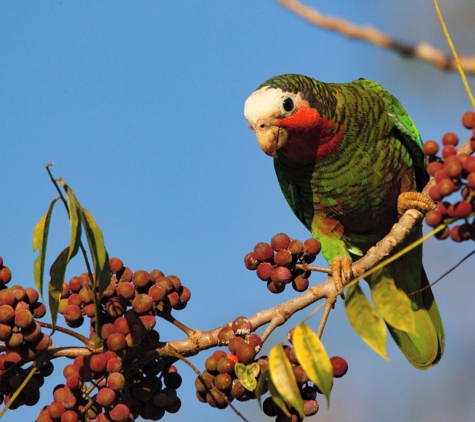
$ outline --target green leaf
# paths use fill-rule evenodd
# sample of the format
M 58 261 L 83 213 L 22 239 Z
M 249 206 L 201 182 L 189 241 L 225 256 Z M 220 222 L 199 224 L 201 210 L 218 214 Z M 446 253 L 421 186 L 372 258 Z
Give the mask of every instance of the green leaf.
M 305 416 L 303 406 L 303 401 L 290 363 L 285 353 L 281 344 L 276 344 L 271 350 L 269 356 L 269 362 L 268 366 L 272 382 L 276 389 L 285 401 L 295 408 L 304 419 Z
M 297 359 L 309 378 L 319 389 L 326 397 L 329 405 L 329 399 L 333 381 L 333 368 L 329 358 L 320 339 L 306 323 L 302 322 L 294 328 L 292 339 Z
M 261 397 L 266 386 L 270 385 L 268 384 L 270 376 L 268 369 L 266 369 L 263 374 L 259 377 L 256 388 L 255 393 L 257 399 L 260 407 L 262 407 L 261 401 Z
M 79 219 L 78 215 L 79 209 L 79 204 L 73 190 L 69 186 L 62 182 L 62 184 L 66 192 L 68 205 L 70 225 L 70 247 L 68 259 L 68 262 L 77 254 L 79 247 L 81 236 L 81 226 L 79 223 Z
M 61 296 L 69 254 L 70 247 L 68 246 L 60 253 L 52 265 L 50 271 L 50 275 L 51 279 L 48 284 L 49 298 L 49 303 L 52 321 L 53 330 L 54 330 L 56 323 Z
M 414 314 L 412 309 L 410 300 L 404 291 L 396 287 L 393 277 L 390 274 L 390 270 L 386 267 L 384 267 L 370 277 L 370 288 L 373 301 L 379 313 L 388 324 L 397 329 L 417 335 Z
M 268 386 L 271 397 L 274 402 L 282 411 L 286 416 L 291 417 L 291 415 L 288 408 L 286 403 L 279 392 L 274 385 L 272 381 L 272 379 L 269 374 L 268 382 Z M 269 373 L 269 370 L 265 371 Z
M 33 235 L 33 251 L 39 250 L 39 254 L 34 263 L 34 280 L 43 300 L 43 290 L 44 268 L 46 255 L 46 251 L 49 229 L 53 209 L 55 204 L 59 198 L 56 198 L 51 202 L 47 211 L 39 221 L 35 227 Z
M 99 293 L 101 297 L 103 292 L 110 283 L 111 273 L 109 265 L 109 260 L 107 252 L 105 248 L 103 236 L 102 232 L 90 213 L 85 208 L 81 206 L 80 211 L 82 221 L 85 231 L 94 265 L 94 280 L 92 280 L 95 289 L 99 285 Z
M 386 336 L 387 336 L 385 324 L 376 310 L 368 300 L 362 291 L 358 284 L 349 287 L 345 301 L 345 307 L 348 319 L 357 333 L 375 352 L 381 355 L 384 359 L 388 360 L 386 349 Z
M 257 386 L 257 377 L 259 373 L 260 369 L 258 364 L 255 362 L 248 365 L 245 365 L 241 363 L 237 363 L 234 368 L 235 373 L 237 377 L 240 381 L 243 386 L 248 390 L 252 392 L 252 391 L 256 390 Z

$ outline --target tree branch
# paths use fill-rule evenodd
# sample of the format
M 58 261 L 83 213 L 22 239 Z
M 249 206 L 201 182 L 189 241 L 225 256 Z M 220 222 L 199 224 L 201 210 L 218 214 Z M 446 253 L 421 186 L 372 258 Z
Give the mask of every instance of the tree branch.
M 418 59 L 432 64 L 441 70 L 448 71 L 456 71 L 457 67 L 456 63 L 452 56 L 446 54 L 442 51 L 424 42 L 420 42 L 414 45 L 407 44 L 396 40 L 392 38 L 388 35 L 373 27 L 368 25 L 360 26 L 338 17 L 325 16 L 315 9 L 307 6 L 297 0 L 275 0 L 279 3 L 297 15 L 314 25 L 328 30 L 335 31 L 349 38 L 360 40 L 384 49 L 391 50 L 407 58 Z M 460 62 L 465 72 L 469 74 L 475 74 L 475 56 L 459 56 Z

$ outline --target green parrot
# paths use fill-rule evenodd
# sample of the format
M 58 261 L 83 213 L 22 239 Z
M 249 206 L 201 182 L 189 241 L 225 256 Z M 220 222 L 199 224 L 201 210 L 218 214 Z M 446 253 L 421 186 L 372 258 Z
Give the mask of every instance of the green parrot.
M 351 262 L 384 237 L 398 220 L 398 198 L 417 196 L 428 180 L 420 136 L 413 122 L 398 100 L 377 83 L 362 78 L 349 83 L 324 83 L 303 75 L 287 74 L 270 78 L 257 88 L 245 102 L 244 114 L 263 151 L 274 158 L 274 165 L 279 184 L 286 200 L 295 214 L 321 244 L 324 257 L 330 264 L 335 284 L 341 287 L 341 280 L 351 279 Z M 444 331 L 438 308 L 431 289 L 408 296 L 415 323 L 415 333 L 409 333 L 387 324 L 391 335 L 409 362 L 418 369 L 426 369 L 438 362 L 444 350 Z M 384 276 L 391 278 L 396 286 L 408 295 L 429 285 L 422 263 L 422 244 L 384 268 Z M 422 236 L 422 227 L 418 227 L 407 239 L 402 247 L 406 246 Z M 366 280 L 370 284 L 375 281 L 370 275 Z

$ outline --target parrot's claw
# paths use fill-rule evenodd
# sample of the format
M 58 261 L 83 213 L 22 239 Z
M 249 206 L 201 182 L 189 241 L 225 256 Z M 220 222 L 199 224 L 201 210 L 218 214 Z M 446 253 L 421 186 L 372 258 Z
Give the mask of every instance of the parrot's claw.
M 337 256 L 331 262 L 330 268 L 334 282 L 336 288 L 339 292 L 343 290 L 344 285 L 346 285 L 351 279 L 353 275 L 351 265 L 351 260 L 345 257 Z
M 408 209 L 415 209 L 425 214 L 429 211 L 434 210 L 436 206 L 433 200 L 428 196 L 420 192 L 405 192 L 400 194 L 398 198 L 398 202 L 397 206 L 399 215 L 403 215 Z

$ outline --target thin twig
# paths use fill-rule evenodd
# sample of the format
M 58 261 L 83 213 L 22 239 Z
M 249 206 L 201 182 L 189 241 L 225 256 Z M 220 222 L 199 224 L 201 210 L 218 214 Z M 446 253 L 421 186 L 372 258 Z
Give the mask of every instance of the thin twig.
M 325 273 L 331 275 L 331 269 L 328 267 L 315 266 L 304 264 L 296 264 L 295 267 L 297 269 L 301 269 L 307 271 L 313 271 Z
M 156 314 L 157 316 L 162 318 L 169 322 L 178 328 L 182 331 L 189 337 L 193 336 L 196 330 L 190 328 L 185 325 L 172 316 L 170 313 L 158 311 L 157 309 Z
M 409 294 L 407 296 L 411 296 L 432 287 L 433 286 L 457 268 L 466 260 L 470 257 L 475 254 L 475 250 L 471 252 L 463 258 L 455 265 L 447 271 L 432 283 L 416 291 Z
M 454 59 L 440 50 L 424 42 L 420 42 L 414 45 L 407 44 L 396 40 L 377 29 L 368 25 L 360 26 L 338 17 L 333 17 L 324 15 L 315 9 L 305 5 L 299 1 L 295 0 L 275 0 L 279 3 L 302 18 L 314 25 L 328 30 L 335 31 L 349 38 L 361 40 L 378 47 L 394 51 L 406 58 L 418 59 L 432 64 L 441 70 L 448 71 L 454 71 L 458 69 Z M 475 56 L 464 56 L 459 57 L 461 65 L 465 72 L 471 74 L 475 74 Z
M 82 335 L 76 331 L 65 328 L 57 325 L 53 328 L 52 324 L 43 322 L 41 321 L 37 321 L 40 326 L 45 328 L 49 328 L 49 329 L 58 331 L 71 336 L 75 338 L 83 343 L 89 348 L 91 343 L 90 339 Z
M 327 298 L 325 306 L 324 311 L 322 315 L 319 327 L 316 334 L 320 338 L 321 338 L 327 321 L 330 313 L 333 308 L 336 301 L 336 298 Z

